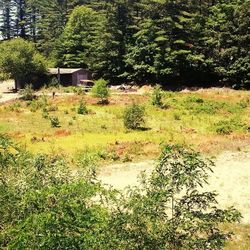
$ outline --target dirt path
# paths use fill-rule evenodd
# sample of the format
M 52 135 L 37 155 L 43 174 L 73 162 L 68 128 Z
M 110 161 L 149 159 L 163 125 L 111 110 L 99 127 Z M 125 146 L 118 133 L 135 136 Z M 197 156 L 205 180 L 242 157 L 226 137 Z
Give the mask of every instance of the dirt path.
M 218 199 L 220 205 L 224 208 L 231 206 L 234 206 L 239 209 L 243 216 L 242 223 L 250 223 L 250 147 L 248 150 L 237 152 L 225 152 L 215 159 L 216 166 L 213 168 L 214 172 L 209 179 L 209 186 L 204 189 L 212 191 L 216 190 L 219 194 Z M 103 183 L 111 185 L 118 189 L 122 189 L 129 185 L 137 185 L 137 177 L 140 172 L 146 170 L 147 174 L 151 172 L 154 165 L 154 161 L 144 161 L 146 162 L 120 164 L 109 166 L 102 169 L 99 178 Z
M 11 92 L 11 89 L 14 88 L 14 82 L 11 80 L 7 80 L 9 81 L 0 82 L 0 103 L 4 103 L 12 100 L 18 99 L 20 96 L 16 93 Z

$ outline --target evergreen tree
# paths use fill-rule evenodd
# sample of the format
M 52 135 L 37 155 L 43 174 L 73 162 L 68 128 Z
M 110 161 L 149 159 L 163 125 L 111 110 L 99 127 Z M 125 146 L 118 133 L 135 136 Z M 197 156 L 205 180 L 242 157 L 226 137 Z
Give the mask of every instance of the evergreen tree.
M 249 67 L 250 63 L 249 50 L 249 0 L 140 0 L 136 1 L 128 0 L 32 0 L 0 0 L 0 39 L 8 40 L 14 37 L 21 37 L 35 42 L 38 49 L 57 66 L 76 67 L 88 67 L 96 72 L 98 77 L 103 77 L 112 82 L 126 81 L 166 83 L 170 80 L 174 83 L 213 84 L 226 83 L 236 87 L 249 87 Z
M 1 0 L 0 3 L 0 30 L 1 34 L 0 35 L 0 39 L 2 36 L 2 39 L 9 39 L 14 36 L 14 32 L 13 7 L 13 1 L 11 0 Z
M 97 12 L 90 8 L 83 6 L 79 6 L 74 9 L 70 16 L 61 39 L 62 43 L 62 50 L 58 54 L 58 60 L 59 64 L 69 67 L 80 67 L 89 68 L 95 70 L 98 66 L 99 60 L 99 56 L 101 52 L 102 46 L 102 33 L 104 26 L 103 24 L 105 20 Z

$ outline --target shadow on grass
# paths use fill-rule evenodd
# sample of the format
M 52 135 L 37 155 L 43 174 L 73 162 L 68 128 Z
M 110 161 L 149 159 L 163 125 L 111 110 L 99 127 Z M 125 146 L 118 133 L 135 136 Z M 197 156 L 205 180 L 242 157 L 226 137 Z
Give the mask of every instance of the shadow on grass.
M 138 131 L 148 131 L 152 130 L 152 128 L 146 127 L 140 127 L 133 130 Z

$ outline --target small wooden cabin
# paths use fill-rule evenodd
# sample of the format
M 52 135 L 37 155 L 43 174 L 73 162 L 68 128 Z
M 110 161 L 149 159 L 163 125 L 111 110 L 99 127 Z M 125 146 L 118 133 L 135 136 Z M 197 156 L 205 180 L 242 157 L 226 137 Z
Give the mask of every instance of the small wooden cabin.
M 78 68 L 49 68 L 49 70 L 48 71 L 50 76 L 55 77 L 59 80 L 61 85 L 66 86 L 76 86 L 81 84 L 81 80 L 92 80 L 92 75 L 90 71 L 86 69 Z

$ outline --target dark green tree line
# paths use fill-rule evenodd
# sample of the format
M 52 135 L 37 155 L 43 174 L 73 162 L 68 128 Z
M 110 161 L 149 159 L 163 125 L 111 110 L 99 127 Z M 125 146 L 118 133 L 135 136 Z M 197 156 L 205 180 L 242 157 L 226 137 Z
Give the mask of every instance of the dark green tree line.
M 103 77 L 113 82 L 126 81 L 161 83 L 166 85 L 170 82 L 176 83 L 209 84 L 228 84 L 235 87 L 249 87 L 249 19 L 249 0 L 192 0 L 188 1 L 180 0 L 141 0 L 137 1 L 125 0 L 51 0 L 0 0 L 1 18 L 0 22 L 1 38 L 7 40 L 17 36 L 35 42 L 38 49 L 57 66 L 74 67 L 87 67 L 96 72 L 98 77 Z M 84 25 L 76 20 L 85 15 Z M 91 13 L 89 17 L 86 8 L 92 9 Z

